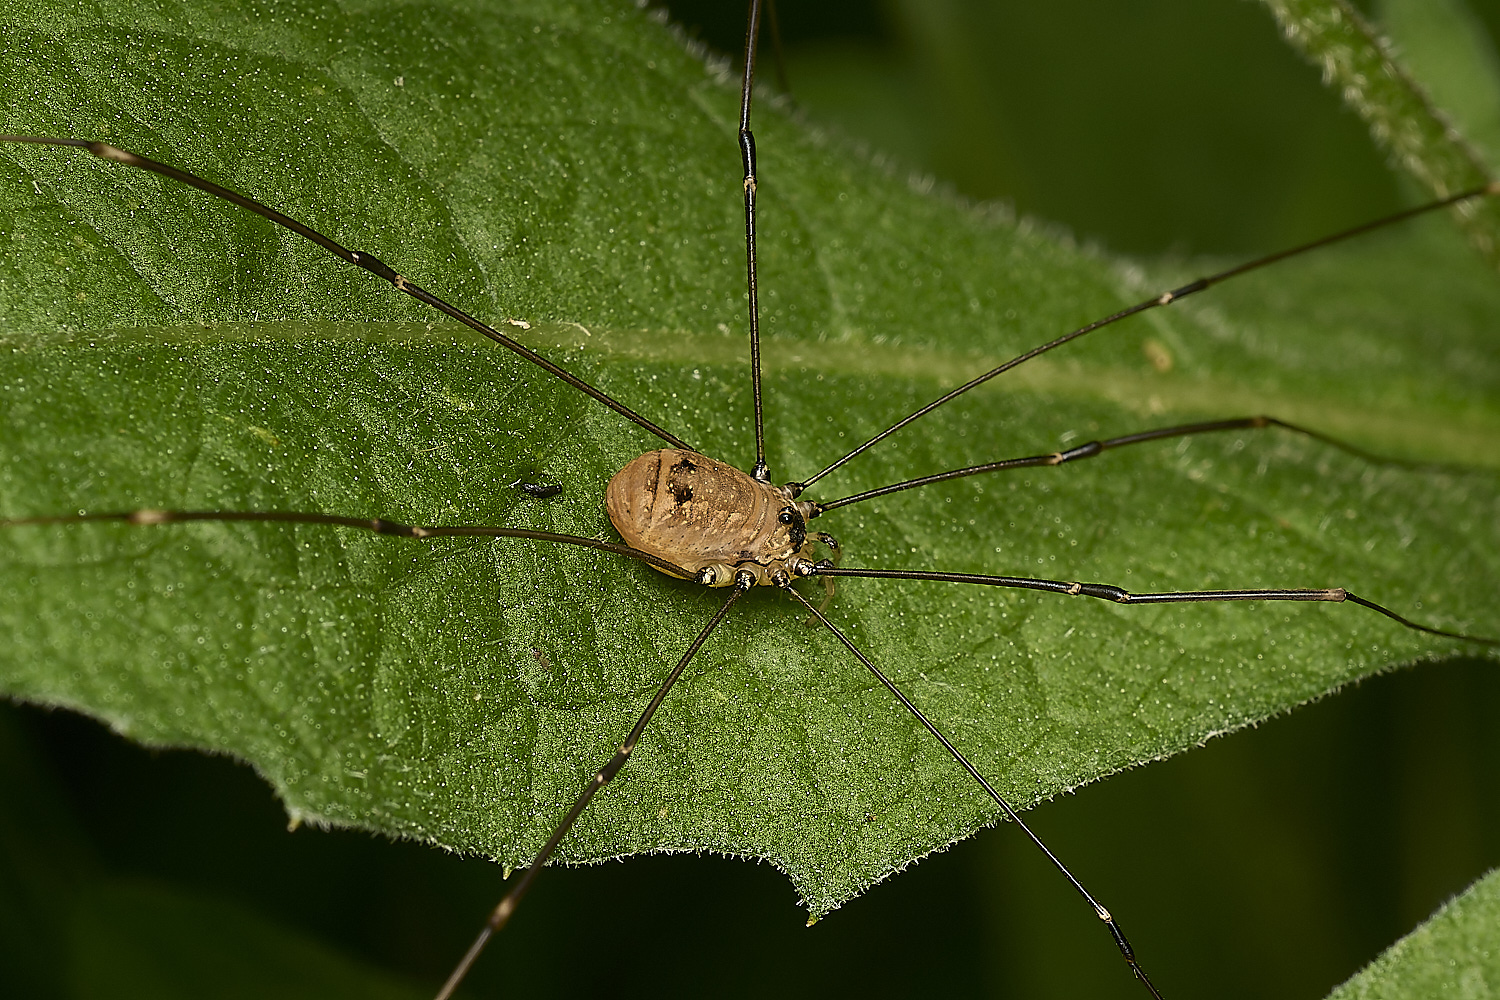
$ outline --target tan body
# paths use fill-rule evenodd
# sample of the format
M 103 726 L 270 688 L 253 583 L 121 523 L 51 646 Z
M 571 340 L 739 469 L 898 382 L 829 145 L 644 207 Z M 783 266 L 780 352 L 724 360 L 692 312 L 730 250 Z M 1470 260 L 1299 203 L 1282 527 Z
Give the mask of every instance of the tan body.
M 694 452 L 674 448 L 648 452 L 629 463 L 610 480 L 606 492 L 606 508 L 611 521 L 627 544 L 693 572 L 698 581 L 709 586 L 731 586 L 739 570 L 751 571 L 757 584 L 776 585 L 807 574 L 816 560 L 814 541 L 832 542 L 820 533 L 810 534 L 805 527 L 814 505 L 794 501 L 788 489 L 760 482 L 736 468 Z

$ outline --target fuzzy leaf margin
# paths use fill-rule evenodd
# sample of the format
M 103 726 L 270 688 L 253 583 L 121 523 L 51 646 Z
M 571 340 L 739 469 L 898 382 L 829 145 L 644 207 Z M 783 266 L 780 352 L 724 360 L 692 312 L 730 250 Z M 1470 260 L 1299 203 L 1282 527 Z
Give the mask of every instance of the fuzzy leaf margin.
M 6 10 L 4 130 L 101 137 L 229 183 L 390 262 L 480 314 L 527 320 L 529 341 L 717 456 L 748 466 L 732 88 L 641 13 L 614 6 L 425 4 L 348 9 L 305 4 L 288 19 L 253 18 L 251 6 Z M 1017 373 L 848 469 L 842 490 L 1168 423 L 1266 411 L 1417 465 L 1374 463 L 1290 434 L 1231 434 L 1008 479 L 970 480 L 829 516 L 855 564 L 1058 576 L 1149 589 L 1340 585 L 1444 627 L 1493 631 L 1500 529 L 1495 280 L 1435 219 L 1154 314 Z M 525 864 L 718 599 L 592 553 L 481 542 L 429 547 L 324 530 L 207 526 L 10 530 L 3 564 L 4 690 L 15 698 L 82 709 L 145 743 L 203 747 L 251 760 L 301 819 L 380 830 Z M 325 510 L 425 521 L 500 523 L 612 537 L 597 499 L 611 472 L 653 442 L 565 390 L 259 222 L 175 186 L 61 151 L 3 149 L 4 446 L 0 508 L 10 516 L 145 506 Z M 834 616 L 1021 806 L 1264 718 L 1374 672 L 1455 650 L 1346 607 L 1116 608 L 1014 594 L 848 582 Z M 797 478 L 966 375 L 1188 276 L 1180 265 L 1120 265 L 992 213 L 921 195 L 762 104 L 763 256 L 773 467 Z M 756 595 L 707 647 L 628 770 L 564 847 L 570 862 L 655 850 L 709 850 L 773 860 L 820 914 L 920 856 L 995 820 L 995 811 L 916 727 L 776 595 Z M 511 485 L 536 474 L 564 486 L 560 503 L 530 502 Z M 1394 109 L 1412 135 L 1433 132 L 1420 110 Z

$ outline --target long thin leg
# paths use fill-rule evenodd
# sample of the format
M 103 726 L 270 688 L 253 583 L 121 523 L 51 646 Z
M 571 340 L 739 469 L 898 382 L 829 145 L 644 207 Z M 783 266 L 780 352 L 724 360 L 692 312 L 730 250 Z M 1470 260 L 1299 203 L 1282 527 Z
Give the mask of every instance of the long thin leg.
M 1377 456 L 1325 434 L 1266 415 L 1211 421 L 1154 429 L 1114 438 L 1087 442 L 1064 451 L 987 463 L 910 480 L 832 501 L 814 504 L 815 516 L 833 509 L 913 488 L 984 473 L 1031 467 L 1050 467 L 1093 457 L 1116 448 L 1177 437 L 1239 429 L 1283 428 L 1329 444 L 1368 461 L 1385 463 L 1391 460 Z
M 746 246 L 747 293 L 756 462 L 751 472 L 752 477 L 761 482 L 770 482 L 765 453 L 759 334 L 756 261 L 756 193 L 757 185 L 755 141 L 750 125 L 755 63 L 760 22 L 761 0 L 751 0 L 746 35 L 739 130 L 739 140 L 744 176 L 743 182 Z
M 1307 243 L 1254 260 L 1199 279 L 1087 324 L 1019 355 L 958 387 L 894 423 L 806 480 L 787 484 L 796 494 L 883 440 L 941 406 L 999 375 L 1065 344 L 1133 315 L 1163 306 L 1227 280 L 1298 255 L 1473 198 L 1500 193 L 1500 181 L 1437 200 Z
M 1089 904 L 1099 919 L 1105 922 L 1116 945 L 1136 976 L 1156 1000 L 1161 1000 L 1161 996 L 1142 969 L 1127 938 L 1109 910 L 1096 900 L 1083 885 L 1021 818 L 1015 809 L 992 786 L 934 723 L 929 720 L 894 683 L 861 652 L 821 611 L 789 585 L 784 588 L 806 607 L 870 672 L 942 745 L 959 764 L 985 791 Z
M 90 514 L 0 519 L 0 528 L 96 522 L 121 522 L 136 525 L 156 525 L 193 522 L 282 522 L 349 527 L 386 535 L 416 539 L 443 537 L 490 537 L 517 538 L 566 544 L 611 552 L 641 561 L 682 579 L 694 579 L 696 574 L 656 556 L 628 546 L 586 537 L 544 531 L 486 526 L 428 526 L 410 525 L 379 518 L 355 518 L 318 512 L 242 511 L 195 511 L 140 509 L 134 511 Z
M 753 584 L 753 576 L 742 571 L 726 601 L 699 633 L 677 664 L 663 682 L 611 759 L 597 772 L 514 886 L 492 912 L 484 927 L 437 994 L 435 1000 L 448 1000 L 460 984 L 490 938 L 506 924 L 535 879 L 597 792 L 612 780 L 624 766 L 652 718 L 689 663 L 710 635 L 724 619 L 733 605 Z
M 515 353 L 571 386 L 583 392 L 674 447 L 695 450 L 678 438 L 598 389 L 509 337 L 412 282 L 371 254 L 350 250 L 328 237 L 280 212 L 239 193 L 180 169 L 105 143 L 80 139 L 19 135 L 0 135 L 0 141 L 80 148 L 102 159 L 120 163 L 167 177 L 239 206 L 309 240 L 339 259 L 359 267 L 390 283 L 398 290 L 436 309 Z
M 807 574 L 813 576 L 853 577 L 961 583 L 1049 592 L 1067 596 L 1083 596 L 1124 604 L 1207 603 L 1214 602 L 1259 601 L 1354 603 L 1374 611 L 1406 627 L 1429 634 L 1491 646 L 1500 646 L 1500 640 L 1440 629 L 1416 623 L 1379 604 L 1356 595 L 1343 588 L 1212 590 L 1175 592 L 1131 593 L 1115 585 L 993 575 L 840 567 L 819 563 Z

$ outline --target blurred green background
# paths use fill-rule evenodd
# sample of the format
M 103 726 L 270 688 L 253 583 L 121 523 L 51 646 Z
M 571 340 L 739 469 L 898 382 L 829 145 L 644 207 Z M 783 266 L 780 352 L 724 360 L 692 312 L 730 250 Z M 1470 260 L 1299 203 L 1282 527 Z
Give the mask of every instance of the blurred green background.
M 999 198 L 1119 253 L 1255 255 L 1377 216 L 1409 198 L 1356 121 L 1281 42 L 1268 12 L 1242 0 L 1016 3 L 892 2 L 785 4 L 780 16 L 790 88 L 806 115 L 971 198 Z M 1319 997 L 1499 860 L 1500 681 L 1492 665 L 1456 660 L 1396 673 L 1166 763 L 1118 776 L 1031 814 L 1039 831 L 1118 915 L 1168 996 Z M 0 705 L 0 838 L 0 993 L 13 996 L 422 996 L 437 984 L 502 890 L 494 867 L 352 833 L 285 832 L 285 817 L 266 786 L 244 766 L 195 754 L 141 751 L 74 715 Z M 1014 833 L 1000 828 L 931 858 L 808 930 L 787 881 L 767 866 L 709 858 L 648 858 L 581 871 L 553 870 L 476 972 L 467 995 L 763 995 L 776 991 L 887 996 L 917 993 L 1054 997 L 1139 995 L 1095 919 Z M 740 4 L 673 3 L 685 29 L 721 51 L 739 49 L 744 14 Z M 1493 44 L 1500 9 L 1474 7 L 1475 24 Z M 255 963 L 222 956 L 225 937 L 251 942 Z M 146 907 L 159 921 L 109 920 Z M 775 150 L 762 150 L 762 172 L 775 171 Z
M 812 120 L 829 124 L 900 163 L 930 174 L 972 199 L 1008 199 L 1020 212 L 1069 226 L 1080 239 L 1096 239 L 1119 253 L 1251 253 L 1276 249 L 1367 220 L 1398 205 L 1396 186 L 1360 121 L 1318 85 L 1317 73 L 1281 42 L 1268 10 L 1255 3 L 1067 0 L 1042 4 L 965 0 L 875 0 L 863 3 L 783 4 L 779 11 L 790 90 Z M 739 53 L 745 32 L 742 5 L 680 0 L 669 5 L 680 22 L 716 49 Z M 769 46 L 760 65 L 762 80 L 776 79 Z

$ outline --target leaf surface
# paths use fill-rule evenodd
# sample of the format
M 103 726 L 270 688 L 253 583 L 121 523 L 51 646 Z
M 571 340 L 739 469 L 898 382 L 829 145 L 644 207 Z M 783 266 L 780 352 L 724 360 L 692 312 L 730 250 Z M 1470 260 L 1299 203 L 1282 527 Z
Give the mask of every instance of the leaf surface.
M 642 13 L 614 6 L 409 4 L 345 8 L 306 3 L 272 19 L 237 5 L 5 14 L 4 131 L 103 138 L 230 185 L 384 260 L 475 314 L 530 323 L 518 336 L 709 453 L 745 468 L 753 461 L 743 326 L 734 88 Z M 817 486 L 823 499 L 922 474 L 1180 422 L 1268 412 L 1403 462 L 1374 462 L 1287 432 L 1245 432 L 1135 448 L 1073 467 L 960 481 L 844 509 L 819 524 L 845 542 L 848 565 L 1033 575 L 1150 590 L 1339 585 L 1439 627 L 1493 633 L 1500 568 L 1500 363 L 1493 336 L 1500 286 L 1445 219 L 1431 219 L 1241 281 L 1094 336 L 950 405 Z M 198 746 L 251 760 L 300 819 L 380 830 L 524 865 L 721 599 L 600 553 L 503 541 L 403 542 L 345 530 L 204 524 L 9 529 L 0 540 L 1 685 L 12 697 L 85 710 L 144 743 Z M 322 511 L 432 523 L 491 523 L 613 538 L 599 499 L 612 472 L 655 441 L 546 376 L 264 223 L 176 185 L 63 150 L 4 148 L 0 507 L 9 516 L 147 508 Z M 762 103 L 759 113 L 769 458 L 775 475 L 798 480 L 933 396 L 1015 353 L 1196 275 L 1200 264 L 1115 262 L 1004 215 L 921 193 Z M 847 581 L 831 615 L 1019 806 L 1189 747 L 1378 671 L 1457 650 L 1348 605 L 1127 607 L 974 588 Z M 995 820 L 995 808 L 867 676 L 777 594 L 753 594 L 708 643 L 624 773 L 563 846 L 574 863 L 655 850 L 709 850 L 773 860 L 819 915 L 916 858 Z M 511 484 L 535 476 L 564 487 L 557 501 L 532 501 Z
M 1493 929 L 1500 918 L 1500 904 L 1497 900 L 1497 874 L 1491 873 L 1449 903 L 1411 934 L 1396 943 L 1366 969 L 1331 993 L 1330 1000 L 1364 1000 L 1379 997 L 1493 997 L 1500 982 L 1493 946 Z

